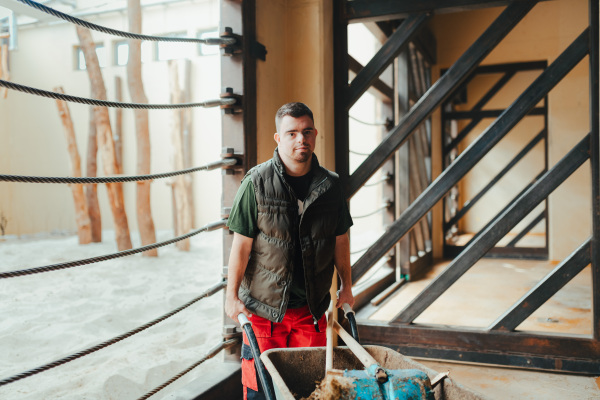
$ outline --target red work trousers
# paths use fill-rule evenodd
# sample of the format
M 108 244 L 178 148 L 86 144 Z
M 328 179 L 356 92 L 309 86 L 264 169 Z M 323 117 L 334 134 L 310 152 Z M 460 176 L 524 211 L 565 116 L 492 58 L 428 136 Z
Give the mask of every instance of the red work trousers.
M 288 309 L 281 323 L 274 323 L 264 318 L 254 315 L 249 318 L 261 352 L 274 348 L 311 347 L 326 346 L 326 330 L 327 322 L 324 314 L 318 322 L 319 333 L 317 332 L 313 318 L 307 305 L 297 309 Z M 244 400 L 256 396 L 250 395 L 248 389 L 257 393 L 258 389 L 257 376 L 247 337 L 244 332 L 243 337 L 242 362 L 242 383 L 244 387 Z

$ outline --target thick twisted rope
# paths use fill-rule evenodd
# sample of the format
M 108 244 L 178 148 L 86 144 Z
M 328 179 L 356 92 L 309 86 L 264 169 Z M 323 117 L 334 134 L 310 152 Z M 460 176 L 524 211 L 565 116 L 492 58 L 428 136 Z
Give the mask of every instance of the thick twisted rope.
M 385 126 L 387 125 L 386 122 L 367 122 L 359 119 L 350 115 L 349 114 L 349 118 L 355 121 L 364 125 L 373 126 Z
M 16 0 L 24 4 L 37 9 L 43 12 L 72 23 L 78 25 L 97 31 L 126 38 L 150 41 L 181 42 L 185 42 L 200 43 L 208 45 L 232 45 L 238 41 L 234 38 L 208 38 L 204 39 L 196 38 L 188 38 L 166 37 L 154 36 L 131 33 L 101 26 L 72 16 L 31 0 Z
M 201 359 L 167 381 L 141 397 L 136 400 L 145 400 L 152 396 L 189 372 L 204 362 L 218 354 L 218 353 L 224 349 L 227 349 L 235 345 L 240 343 L 240 338 L 233 338 L 218 344 L 214 347 Z
M 176 309 L 146 324 L 132 330 L 126 333 L 89 348 L 63 358 L 36 368 L 30 370 L 13 376 L 0 381 L 0 386 L 4 385 L 26 378 L 85 356 L 116 343 L 145 330 L 157 324 L 187 308 L 202 299 L 210 296 L 218 292 L 226 286 L 226 281 L 220 281 L 199 296 Z
M 139 253 L 174 243 L 191 237 L 203 232 L 211 231 L 225 227 L 226 220 L 225 219 L 208 224 L 201 228 L 180 236 L 161 242 L 155 243 L 137 248 L 126 250 L 111 254 L 84 259 L 55 264 L 51 265 L 27 269 L 3 272 L 0 273 L 0 279 L 10 278 L 40 273 L 53 271 L 100 262 L 127 256 Z
M 32 176 L 6 175 L 0 174 L 0 181 L 13 182 L 44 183 L 79 184 L 123 183 L 126 182 L 137 182 L 165 178 L 201 171 L 208 171 L 225 166 L 231 166 L 236 164 L 237 160 L 233 158 L 228 158 L 222 160 L 210 163 L 202 166 L 166 173 L 146 175 L 128 176 L 118 175 L 106 177 L 48 177 Z
M 354 216 L 351 217 L 354 219 L 366 218 L 376 214 L 390 207 L 390 203 L 388 202 L 387 202 L 375 210 L 366 214 L 357 216 L 352 215 Z
M 66 101 L 95 106 L 112 107 L 116 108 L 137 109 L 172 109 L 187 108 L 202 107 L 206 108 L 215 107 L 223 105 L 234 105 L 237 101 L 234 97 L 223 98 L 194 103 L 164 104 L 128 103 L 94 99 L 80 97 L 39 89 L 3 80 L 0 80 L 0 87 L 6 88 L 53 99 Z

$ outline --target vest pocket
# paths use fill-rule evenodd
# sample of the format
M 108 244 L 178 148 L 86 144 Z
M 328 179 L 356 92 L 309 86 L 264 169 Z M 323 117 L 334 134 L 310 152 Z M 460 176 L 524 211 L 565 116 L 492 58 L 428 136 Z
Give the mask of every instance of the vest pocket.
M 282 285 L 281 282 L 286 282 L 282 278 L 258 264 L 254 264 L 253 273 L 247 284 L 251 297 L 260 302 L 274 308 L 279 309 L 283 299 L 283 295 L 286 285 Z

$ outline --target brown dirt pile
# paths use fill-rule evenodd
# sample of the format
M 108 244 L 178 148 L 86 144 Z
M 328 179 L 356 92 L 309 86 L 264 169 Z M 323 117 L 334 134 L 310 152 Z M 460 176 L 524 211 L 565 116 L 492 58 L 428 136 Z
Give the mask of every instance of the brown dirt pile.
M 316 390 L 312 392 L 308 398 L 300 399 L 303 400 L 339 400 L 341 399 L 346 400 L 353 399 L 355 396 L 354 386 L 353 384 L 354 380 L 346 377 L 334 375 L 327 375 L 321 382 L 317 384 Z

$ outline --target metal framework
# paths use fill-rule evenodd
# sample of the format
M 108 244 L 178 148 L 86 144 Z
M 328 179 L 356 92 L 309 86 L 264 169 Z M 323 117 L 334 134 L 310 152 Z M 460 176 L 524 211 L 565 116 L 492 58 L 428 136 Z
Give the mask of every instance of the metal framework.
M 225 158 L 235 157 L 239 160 L 238 165 L 223 172 L 222 179 L 223 190 L 222 205 L 222 217 L 227 218 L 244 173 L 256 164 L 257 151 L 256 71 L 257 59 L 265 56 L 256 40 L 256 5 L 254 0 L 237 1 L 233 0 L 221 0 L 221 30 L 241 41 L 241 45 L 222 49 L 221 74 L 222 87 L 226 88 L 226 96 L 232 96 L 238 99 L 241 106 L 230 108 L 224 108 L 222 119 L 222 142 L 224 146 L 221 156 Z M 227 277 L 227 267 L 233 236 L 228 230 L 224 230 L 223 239 L 223 276 Z M 224 317 L 223 335 L 225 340 L 242 334 L 236 328 L 236 324 L 223 313 Z M 240 345 L 227 350 L 225 360 L 238 362 L 240 358 Z M 239 379 L 230 376 L 228 384 L 239 386 Z M 223 304 L 225 300 L 225 293 L 223 293 Z
M 482 120 L 499 117 L 504 109 L 482 109 L 488 102 L 521 72 L 542 71 L 547 67 L 546 61 L 494 65 L 489 65 L 477 68 L 453 96 L 442 107 L 442 154 L 444 166 L 447 167 L 453 163 L 459 153 L 458 147 Z M 538 143 L 543 143 L 543 163 L 540 168 L 542 173 L 546 172 L 548 165 L 548 132 L 547 128 L 548 116 L 548 100 L 546 96 L 541 106 L 534 107 L 527 115 L 541 117 L 543 125 L 541 131 L 494 176 L 475 196 L 466 200 L 460 210 L 457 200 L 460 194 L 459 186 L 455 186 L 445 198 L 444 217 L 444 258 L 453 258 L 472 243 L 475 238 L 462 245 L 453 243 L 458 239 L 458 222 L 522 160 L 536 148 Z M 510 242 L 503 246 L 496 246 L 485 254 L 489 257 L 548 259 L 548 229 L 545 229 L 544 246 L 515 246 L 537 225 L 543 220 L 548 227 L 548 205 L 546 200 L 543 210 L 537 215 L 528 217 L 530 221 Z M 479 76 L 488 76 L 492 74 L 501 76 L 469 111 L 455 111 L 455 105 L 465 103 L 469 86 Z M 454 131 L 452 121 L 470 120 L 458 133 Z M 500 213 L 506 211 L 505 207 Z
M 414 1 L 354 0 L 336 0 L 334 11 L 334 60 L 336 167 L 351 198 L 381 168 L 386 169 L 391 159 L 400 166 L 392 183 L 399 187 L 422 186 L 417 196 L 395 199 L 397 203 L 405 203 L 381 237 L 353 264 L 352 275 L 355 282 L 391 251 L 411 252 L 403 241 L 422 224 L 430 210 L 520 121 L 529 115 L 547 115 L 546 106 L 536 108 L 554 86 L 588 55 L 590 68 L 590 133 L 549 170 L 546 162 L 539 174 L 459 252 L 446 269 L 388 323 L 359 321 L 362 342 L 388 346 L 409 355 L 551 370 L 600 374 L 600 217 L 598 103 L 598 1 L 589 0 L 589 26 L 549 65 L 534 63 L 505 66 L 501 69 L 503 76 L 471 111 L 458 113 L 444 107 L 444 118 L 470 118 L 474 126 L 482 118 L 494 118 L 493 122 L 432 181 L 413 175 L 424 168 L 415 164 L 410 170 L 410 150 L 423 157 L 426 146 L 416 147 L 427 138 L 427 121 L 435 110 L 457 95 L 475 73 L 496 67 L 479 67 L 480 63 L 529 11 L 536 5 L 537 1 L 433 0 Z M 414 324 L 415 319 L 421 314 L 534 209 L 577 169 L 589 160 L 592 171 L 593 235 L 486 329 L 476 330 Z M 418 85 L 422 89 L 413 105 L 404 97 L 411 81 L 413 94 L 419 72 L 411 74 L 408 62 L 411 47 L 418 48 L 429 63 L 435 63 L 435 51 L 421 39 L 431 13 L 464 11 L 490 6 L 507 6 L 488 28 L 433 85 Z M 559 336 L 515 331 L 521 323 L 585 267 L 592 264 L 592 313 L 593 335 Z M 353 173 L 349 173 L 348 110 L 367 89 L 392 103 L 396 112 L 395 124 L 377 147 Z M 379 52 L 363 68 L 348 56 L 348 28 L 349 23 L 364 23 L 385 42 Z M 483 111 L 483 105 L 520 69 L 534 69 L 542 72 L 507 109 Z M 483 192 L 488 190 L 537 144 L 546 139 L 545 127 L 490 182 Z M 390 100 L 390 91 L 379 79 L 379 74 L 391 64 L 395 65 L 394 97 Z M 525 229 L 506 247 L 510 252 L 525 233 L 547 216 L 546 211 L 530 220 Z M 373 297 L 390 282 L 386 275 L 386 285 L 371 284 L 369 296 Z M 462 133 L 447 145 L 445 155 L 467 135 Z M 447 228 L 462 217 L 457 214 L 448 216 Z M 357 76 L 348 85 L 349 71 Z M 467 207 L 458 212 L 467 213 Z

